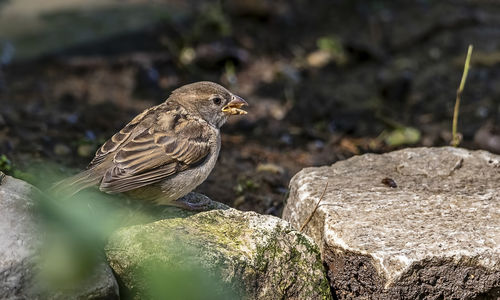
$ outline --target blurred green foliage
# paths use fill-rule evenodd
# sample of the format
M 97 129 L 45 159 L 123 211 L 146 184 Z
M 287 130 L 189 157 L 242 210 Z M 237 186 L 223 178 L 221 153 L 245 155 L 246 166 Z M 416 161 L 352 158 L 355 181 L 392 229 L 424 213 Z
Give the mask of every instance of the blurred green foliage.
M 102 249 L 107 236 L 118 224 L 117 214 L 120 213 L 119 207 L 113 207 L 112 203 L 105 196 L 95 191 L 84 191 L 69 199 L 56 198 L 50 195 L 42 195 L 38 200 L 37 212 L 40 214 L 44 238 L 38 263 L 40 271 L 38 275 L 41 285 L 57 292 L 60 288 L 71 289 L 80 285 L 93 275 L 94 270 L 103 260 Z
M 419 142 L 421 138 L 421 134 L 419 130 L 415 128 L 411 127 L 400 127 L 389 131 L 384 131 L 381 135 L 381 137 L 387 145 L 394 147 L 404 145 L 408 145 L 415 144 Z
M 348 58 L 346 53 L 342 42 L 340 38 L 333 36 L 327 36 L 318 38 L 316 44 L 319 50 L 329 54 L 331 60 L 340 65 L 347 63 Z
M 41 254 L 37 262 L 38 268 L 38 283 L 46 290 L 48 295 L 64 293 L 88 283 L 98 267 L 105 263 L 104 247 L 109 237 L 117 228 L 152 222 L 170 216 L 156 206 L 147 205 L 121 195 L 107 195 L 95 189 L 86 189 L 69 198 L 57 197 L 49 192 L 38 194 L 36 211 L 39 216 L 44 239 L 40 250 Z M 144 285 L 141 289 L 141 293 L 146 293 L 149 299 L 235 299 L 235 293 L 231 287 L 218 280 L 214 274 L 209 274 L 200 267 L 202 263 L 194 263 L 187 266 L 170 263 L 168 267 L 158 262 L 145 262 L 139 270 L 130 270 L 142 277 Z M 55 180 L 50 175 L 43 177 L 44 182 L 38 181 L 39 186 L 50 187 Z M 181 249 L 181 253 L 195 260 L 195 253 L 200 249 Z M 37 173 L 58 174 L 52 165 L 38 170 Z M 168 245 L 176 252 L 179 245 Z M 119 291 L 123 294 L 134 293 L 134 291 Z M 6 158 L 0 156 L 0 161 L 9 162 Z
M 24 172 L 16 168 L 15 167 L 10 159 L 4 154 L 0 155 L 0 171 L 6 174 L 26 181 L 32 184 L 35 180 L 34 176 L 28 172 Z
M 235 192 L 239 195 L 241 195 L 245 193 L 246 191 L 253 190 L 257 189 L 259 187 L 259 183 L 258 183 L 250 178 L 244 178 L 239 180 L 237 185 L 234 188 Z
M 12 163 L 5 154 L 1 154 L 3 155 L 0 155 L 0 171 L 4 172 L 5 173 L 10 173 L 11 170 L 12 172 Z
M 330 36 L 326 37 L 322 37 L 318 39 L 316 43 L 318 48 L 322 50 L 334 53 L 339 53 L 343 51 L 343 48 L 342 43 L 338 38 Z
M 153 300 L 172 299 L 195 300 L 226 300 L 239 299 L 238 294 L 230 285 L 222 282 L 216 278 L 215 274 L 208 274 L 205 270 L 200 267 L 193 267 L 194 266 L 176 268 L 168 267 L 161 264 L 156 261 L 145 262 L 140 272 L 143 276 L 146 286 L 142 287 L 147 291 L 147 298 Z M 198 249 L 183 249 L 186 256 L 192 255 L 195 261 L 195 254 L 189 254 Z M 203 264 L 199 262 L 200 266 Z

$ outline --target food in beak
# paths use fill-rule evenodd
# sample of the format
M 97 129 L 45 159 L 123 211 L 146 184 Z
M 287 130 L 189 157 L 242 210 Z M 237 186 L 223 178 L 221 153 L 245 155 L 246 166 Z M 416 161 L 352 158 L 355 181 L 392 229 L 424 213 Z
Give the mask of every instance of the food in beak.
M 231 101 L 222 108 L 222 111 L 227 114 L 232 115 L 240 115 L 247 114 L 247 111 L 246 111 L 240 108 L 245 105 L 249 106 L 248 105 L 248 104 L 245 100 L 238 96 L 234 95 Z

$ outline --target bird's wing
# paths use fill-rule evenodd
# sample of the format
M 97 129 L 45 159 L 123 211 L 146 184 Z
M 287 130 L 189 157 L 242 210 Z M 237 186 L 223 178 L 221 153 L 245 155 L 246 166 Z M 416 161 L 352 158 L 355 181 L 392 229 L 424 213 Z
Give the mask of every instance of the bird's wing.
M 153 123 L 154 117 L 152 113 L 160 107 L 161 105 L 146 110 L 137 116 L 103 145 L 96 153 L 95 157 L 88 166 L 86 170 L 64 180 L 55 183 L 51 188 L 51 193 L 55 195 L 61 195 L 65 197 L 68 197 L 87 187 L 98 184 L 102 181 L 103 174 L 109 167 L 113 166 L 112 158 L 117 150 L 121 146 L 134 137 L 144 131 L 145 127 Z
M 145 110 L 131 121 L 122 129 L 103 144 L 97 151 L 94 158 L 87 167 L 87 169 L 91 169 L 97 167 L 113 155 L 109 155 L 114 152 L 127 141 L 134 137 L 137 133 L 141 131 L 140 125 L 147 125 L 147 123 L 152 123 L 151 113 L 158 109 L 158 106 L 156 106 Z
M 100 186 L 101 190 L 113 193 L 124 192 L 154 183 L 174 174 L 195 166 L 204 161 L 210 151 L 210 142 L 211 129 L 201 122 L 178 113 L 169 111 L 155 115 L 156 119 L 152 126 L 131 138 L 127 139 L 117 148 L 113 158 L 113 164 L 104 173 Z

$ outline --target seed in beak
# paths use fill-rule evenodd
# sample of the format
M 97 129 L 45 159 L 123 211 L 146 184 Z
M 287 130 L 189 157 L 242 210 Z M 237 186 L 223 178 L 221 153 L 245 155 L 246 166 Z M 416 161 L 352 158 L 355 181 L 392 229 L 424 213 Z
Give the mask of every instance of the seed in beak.
M 231 101 L 222 108 L 222 111 L 227 114 L 232 115 L 238 115 L 247 114 L 246 110 L 241 109 L 242 106 L 247 105 L 248 107 L 248 103 L 245 100 L 238 96 L 234 95 L 233 95 Z

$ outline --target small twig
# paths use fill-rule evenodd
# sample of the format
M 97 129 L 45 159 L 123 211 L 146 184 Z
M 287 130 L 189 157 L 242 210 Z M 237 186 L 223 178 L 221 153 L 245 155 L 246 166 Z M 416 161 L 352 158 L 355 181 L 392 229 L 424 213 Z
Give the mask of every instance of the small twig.
M 465 63 L 462 78 L 459 87 L 457 91 L 456 100 L 454 110 L 452 128 L 452 138 L 451 145 L 456 147 L 460 144 L 461 138 L 459 133 L 457 133 L 457 127 L 459 110 L 461 97 L 464 88 L 468 73 L 470 65 L 470 61 L 473 48 L 473 46 L 469 45 Z
M 316 211 L 326 192 L 328 186 L 328 182 L 327 182 L 323 191 L 318 201 L 310 215 L 308 217 L 305 221 L 301 226 L 299 231 L 302 232 L 305 226 L 310 222 Z
M 448 175 L 449 176 L 451 176 L 456 170 L 460 169 L 463 165 L 464 159 L 462 158 L 460 158 L 455 164 L 453 168 L 450 171 Z

